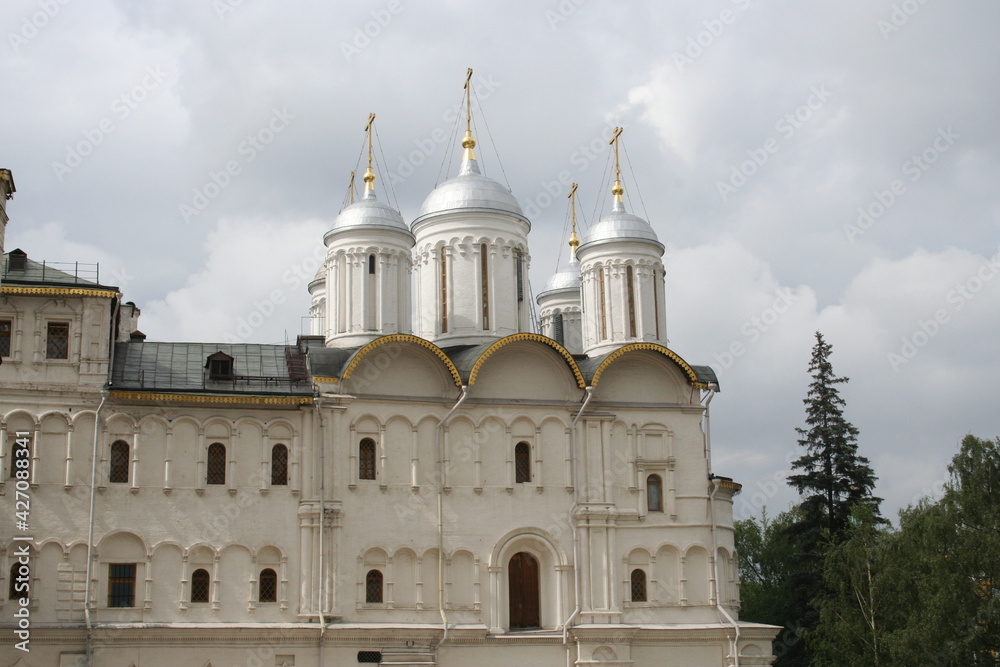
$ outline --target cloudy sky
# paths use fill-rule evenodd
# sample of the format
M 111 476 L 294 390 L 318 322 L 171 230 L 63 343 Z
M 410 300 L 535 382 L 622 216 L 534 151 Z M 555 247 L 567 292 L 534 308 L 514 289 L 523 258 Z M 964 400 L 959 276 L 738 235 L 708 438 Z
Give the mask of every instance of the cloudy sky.
M 966 0 L 841 0 L 835 3 L 782 0 L 475 2 L 275 2 L 268 0 L 6 0 L 1 20 L 0 167 L 12 169 L 18 192 L 9 206 L 8 250 L 19 246 L 37 260 L 99 262 L 102 282 L 119 285 L 143 310 L 140 327 L 153 340 L 281 342 L 300 334 L 324 233 L 344 202 L 349 172 L 359 167 L 367 115 L 377 113 L 379 192 L 411 220 L 428 192 L 457 169 L 455 112 L 468 66 L 475 69 L 477 149 L 487 175 L 508 183 L 533 222 L 531 284 L 536 294 L 563 260 L 568 182 L 579 182 L 581 217 L 592 223 L 606 207 L 607 135 L 621 125 L 627 207 L 650 220 L 666 247 L 669 344 L 691 363 L 713 365 L 723 388 L 713 403 L 714 470 L 744 483 L 736 516 L 784 509 L 795 496 L 781 481 L 797 451 L 795 427 L 802 425 L 808 361 L 817 329 L 833 344 L 834 371 L 851 379 L 843 389 L 847 416 L 860 430 L 860 450 L 872 460 L 887 513 L 938 491 L 962 435 L 1000 436 L 995 384 L 1000 371 L 996 326 L 1000 320 L 1000 39 L 1000 5 Z

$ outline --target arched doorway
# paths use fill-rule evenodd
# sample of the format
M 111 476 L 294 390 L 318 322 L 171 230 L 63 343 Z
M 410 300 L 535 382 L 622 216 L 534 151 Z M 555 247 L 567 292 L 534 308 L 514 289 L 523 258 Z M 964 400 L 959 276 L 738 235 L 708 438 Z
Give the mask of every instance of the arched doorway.
M 511 630 L 541 627 L 540 619 L 539 568 L 538 560 L 530 554 L 525 552 L 518 552 L 510 559 L 508 567 L 509 623 Z

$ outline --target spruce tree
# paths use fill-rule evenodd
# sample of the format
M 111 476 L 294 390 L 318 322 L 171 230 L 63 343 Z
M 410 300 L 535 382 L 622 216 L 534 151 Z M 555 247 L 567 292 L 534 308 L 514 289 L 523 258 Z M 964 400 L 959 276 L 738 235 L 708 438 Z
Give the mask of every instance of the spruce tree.
M 810 664 L 809 634 L 816 628 L 820 620 L 816 600 L 828 594 L 823 577 L 825 557 L 829 549 L 846 539 L 853 506 L 861 504 L 868 505 L 869 515 L 878 523 L 882 522 L 878 508 L 880 500 L 872 495 L 876 478 L 867 458 L 858 455 L 857 430 L 843 415 L 844 399 L 839 395 L 838 386 L 849 379 L 835 376 L 830 360 L 831 346 L 818 331 L 809 368 L 812 378 L 804 403 L 806 407 L 806 428 L 797 428 L 798 442 L 806 452 L 791 464 L 799 473 L 788 476 L 788 481 L 801 495 L 799 520 L 786 529 L 793 553 L 789 563 L 789 580 L 790 592 L 785 605 L 785 628 L 777 640 L 789 649 L 775 662 L 776 666 L 786 667 Z
M 823 531 L 828 539 L 837 542 L 848 524 L 853 506 L 859 503 L 870 505 L 876 518 L 880 518 L 878 514 L 879 499 L 872 496 L 876 478 L 867 458 L 858 455 L 857 430 L 843 415 L 844 399 L 840 396 L 837 385 L 848 382 L 847 377 L 835 377 L 829 357 L 833 347 L 823 339 L 821 332 L 816 332 L 816 340 L 809 368 L 812 378 L 805 402 L 807 428 L 796 428 L 799 437 L 798 443 L 806 452 L 793 463 L 793 468 L 802 472 L 788 476 L 788 481 L 800 494 L 804 520 Z

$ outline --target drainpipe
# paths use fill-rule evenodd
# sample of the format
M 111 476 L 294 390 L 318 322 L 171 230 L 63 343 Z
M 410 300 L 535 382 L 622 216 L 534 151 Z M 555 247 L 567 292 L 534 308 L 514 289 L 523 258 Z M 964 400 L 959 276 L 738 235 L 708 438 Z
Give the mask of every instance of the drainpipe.
M 87 560 L 85 592 L 86 652 L 87 665 L 92 667 L 93 661 L 92 627 L 91 610 L 91 595 L 93 560 L 97 473 L 98 466 L 97 461 L 100 424 L 100 414 L 109 395 L 109 386 L 107 385 L 101 389 L 101 401 L 95 413 L 95 422 L 92 453 L 92 472 L 91 477 Z
M 714 506 L 714 498 L 720 484 L 719 478 L 710 478 L 711 485 L 712 485 L 709 498 L 711 519 L 711 527 L 713 547 L 714 578 L 714 595 L 716 603 L 716 608 L 720 613 L 733 628 L 734 632 L 732 655 L 734 659 L 733 667 L 740 667 L 739 656 L 739 650 L 740 628 L 738 624 L 723 606 L 719 593 L 719 574 L 717 528 L 716 524 Z
M 448 632 L 448 621 L 444 605 L 444 534 L 443 511 L 444 477 L 444 445 L 443 430 L 448 420 L 467 398 L 468 394 L 468 386 L 464 385 L 461 388 L 461 394 L 457 401 L 436 427 L 436 435 L 438 450 L 438 475 L 437 508 L 437 522 L 439 549 L 438 570 L 439 578 L 438 595 L 439 611 L 444 632 L 434 648 L 446 642 Z
M 703 400 L 705 408 L 705 414 L 704 418 L 705 424 L 705 452 L 708 468 L 709 477 L 711 478 L 712 474 L 711 440 L 710 433 L 710 419 L 709 406 L 718 389 L 718 385 L 711 382 L 708 386 L 708 393 Z
M 580 593 L 581 589 L 581 579 L 579 551 L 579 542 L 577 538 L 577 527 L 575 521 L 575 512 L 579 504 L 579 487 L 578 483 L 579 475 L 578 471 L 579 459 L 576 444 L 576 425 L 592 399 L 594 389 L 591 385 L 585 388 L 585 396 L 580 409 L 571 422 L 571 452 L 573 456 L 572 465 L 574 493 L 574 502 L 569 515 L 569 523 L 573 542 L 574 564 L 574 579 L 575 607 L 572 613 L 563 623 L 563 643 L 567 648 L 567 665 L 570 664 L 571 657 L 568 644 L 568 629 L 569 625 L 579 613 L 581 609 Z
M 715 496 L 721 481 L 713 475 L 712 471 L 710 427 L 710 415 L 709 406 L 718 388 L 714 382 L 708 385 L 708 393 L 704 400 L 705 410 L 705 447 L 710 485 L 709 506 L 711 522 L 711 532 L 713 548 L 712 559 L 714 566 L 714 597 L 717 610 L 734 629 L 734 637 L 732 641 L 732 653 L 734 660 L 733 667 L 740 667 L 739 656 L 739 648 L 740 628 L 738 624 L 723 606 L 720 598 L 717 527 L 714 504 Z
M 323 667 L 323 645 L 326 623 L 324 615 L 325 595 L 326 582 L 324 565 L 325 501 L 325 443 L 323 418 L 321 410 L 321 400 L 319 396 L 314 396 L 314 405 L 319 427 L 319 456 L 320 460 L 319 493 L 320 508 L 319 517 L 319 573 L 320 577 L 319 600 L 319 607 L 318 611 L 320 628 L 318 647 L 318 666 Z

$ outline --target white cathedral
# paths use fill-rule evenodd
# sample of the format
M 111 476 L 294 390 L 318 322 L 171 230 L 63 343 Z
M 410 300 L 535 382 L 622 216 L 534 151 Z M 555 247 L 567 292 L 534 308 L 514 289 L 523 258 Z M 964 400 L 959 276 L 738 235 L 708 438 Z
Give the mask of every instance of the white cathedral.
M 541 333 L 531 332 L 528 220 L 508 188 L 482 174 L 467 130 L 459 174 L 432 190 L 409 226 L 398 211 L 377 198 L 370 154 L 363 198 L 343 208 L 325 235 L 327 261 L 309 286 L 313 331 L 292 345 L 149 342 L 138 329 L 139 309 L 112 285 L 35 259 L 19 248 L 3 254 L 0 305 L 0 667 L 302 667 L 368 664 L 482 667 L 579 665 L 701 667 L 770 665 L 775 627 L 738 620 L 739 590 L 731 505 L 739 484 L 711 473 L 708 410 L 718 384 L 711 368 L 690 364 L 668 347 L 662 246 L 649 222 L 624 210 L 620 177 L 614 182 L 613 207 L 578 240 L 573 227 L 571 261 L 538 295 Z M 14 178 L 0 169 L 0 252 Z

